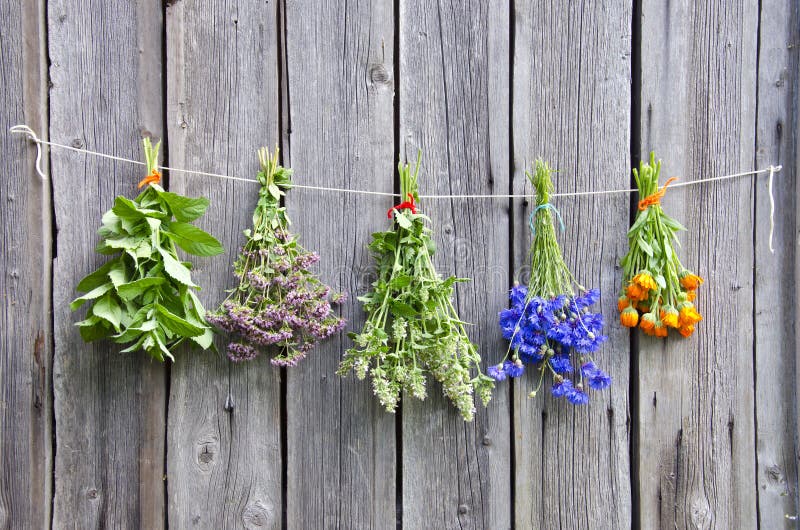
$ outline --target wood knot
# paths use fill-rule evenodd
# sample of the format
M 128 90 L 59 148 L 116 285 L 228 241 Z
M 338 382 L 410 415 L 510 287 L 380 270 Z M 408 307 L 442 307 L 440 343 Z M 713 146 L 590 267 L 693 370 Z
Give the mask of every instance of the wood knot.
M 371 83 L 376 84 L 388 84 L 390 77 L 389 72 L 383 64 L 374 64 L 369 67 L 368 73 Z
M 458 508 L 458 514 L 460 515 L 464 515 L 470 512 L 469 508 L 470 507 L 465 504 L 461 504 Z
M 216 457 L 219 452 L 219 442 L 215 439 L 197 442 L 195 448 L 195 455 L 197 464 L 202 472 L 209 473 L 216 463 Z
M 87 498 L 94 500 L 98 497 L 98 490 L 94 488 L 90 488 L 87 492 Z
M 256 500 L 256 501 L 249 503 L 245 508 L 242 514 L 242 520 L 245 528 L 250 529 L 264 528 L 270 526 L 274 518 L 273 510 L 270 506 L 266 505 L 260 500 Z
M 766 470 L 766 476 L 770 484 L 776 485 L 781 484 L 785 482 L 783 473 L 781 469 L 776 465 L 771 465 Z
M 72 140 L 71 145 L 73 148 L 80 149 L 84 147 L 84 143 L 80 138 L 76 138 Z

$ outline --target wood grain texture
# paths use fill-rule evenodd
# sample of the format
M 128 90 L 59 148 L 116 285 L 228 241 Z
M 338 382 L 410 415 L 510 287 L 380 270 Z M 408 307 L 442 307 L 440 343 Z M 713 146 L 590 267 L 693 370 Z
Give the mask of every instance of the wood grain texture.
M 479 2 L 424 2 L 401 0 L 400 5 L 400 122 L 401 156 L 412 161 L 420 148 L 423 154 L 420 181 L 420 194 L 508 193 L 509 186 L 508 101 L 510 13 L 507 4 Z M 456 409 L 443 397 L 440 383 L 430 380 L 427 400 L 404 399 L 402 406 L 402 474 L 403 526 L 407 528 L 510 528 L 512 515 L 511 499 L 509 386 L 499 384 L 487 410 L 479 403 L 475 423 L 464 423 Z M 463 201 L 457 200 L 422 201 L 421 210 L 431 217 L 438 251 L 433 260 L 440 274 L 471 278 L 471 282 L 457 285 L 454 302 L 462 320 L 475 324 L 467 329 L 484 361 L 483 368 L 502 359 L 505 349 L 497 324 L 497 312 L 506 306 L 510 273 L 508 200 Z
M 0 137 L 0 152 L 4 153 L 0 166 L 0 172 L 5 176 L 0 209 L 2 268 L 0 287 L 3 299 L 0 321 L 3 329 L 0 352 L 0 528 L 44 528 L 50 525 L 52 490 L 52 396 L 50 386 L 52 354 L 51 287 L 52 244 L 51 223 L 52 207 L 49 181 L 40 179 L 35 170 L 36 146 L 27 142 L 23 136 L 2 133 Z M 44 3 L 37 1 L 20 2 L 1 0 L 0 11 L 3 27 L 0 37 L 0 130 L 4 132 L 13 125 L 27 123 L 39 134 L 47 136 L 46 71 L 44 61 L 46 54 Z
M 79 319 L 68 307 L 78 281 L 106 260 L 93 252 L 102 213 L 112 206 L 115 195 L 136 196 L 135 184 L 142 176 L 136 167 L 55 149 L 51 157 L 58 253 L 54 263 L 54 389 L 56 434 L 54 528 L 139 527 L 159 528 L 163 526 L 164 489 L 163 485 L 165 372 L 162 365 L 149 361 L 142 353 L 119 354 L 120 347 L 106 342 L 84 345 L 73 323 Z M 64 0 L 48 2 L 50 77 L 51 138 L 57 142 L 141 160 L 141 135 L 162 135 L 161 44 L 162 22 L 160 3 L 152 0 L 120 4 Z
M 527 396 L 539 383 L 532 371 L 514 382 L 514 431 L 515 435 L 516 528 L 629 528 L 632 516 L 629 451 L 629 333 L 617 323 L 616 301 L 622 274 L 617 263 L 627 250 L 625 235 L 628 226 L 629 198 L 624 195 L 553 199 L 567 227 L 559 239 L 567 262 L 579 282 L 602 293 L 600 308 L 606 320 L 605 331 L 609 338 L 594 360 L 613 377 L 613 384 L 608 390 L 591 392 L 588 406 L 576 407 L 550 394 L 550 377 L 534 398 Z M 554 174 L 555 192 L 619 189 L 628 188 L 631 96 L 631 3 L 613 0 L 604 2 L 538 6 L 516 1 L 513 106 L 514 193 L 533 192 L 525 174 L 539 155 L 559 171 Z M 526 223 L 532 210 L 530 201 L 517 200 L 514 205 L 514 247 L 518 281 L 528 280 L 531 236 Z
M 232 365 L 225 356 L 226 338 L 220 335 L 215 341 L 221 353 L 186 351 L 172 367 L 168 421 L 168 519 L 171 528 L 277 528 L 281 527 L 280 371 L 270 365 L 266 356 L 242 365 Z M 274 1 L 217 2 L 207 1 L 181 1 L 167 6 L 167 106 L 170 162 L 174 165 L 254 179 L 258 170 L 257 147 L 276 145 L 279 131 L 277 5 Z M 231 266 L 244 240 L 242 230 L 251 226 L 258 185 L 175 173 L 170 176 L 170 189 L 186 195 L 208 197 L 212 203 L 199 225 L 218 237 L 227 252 L 212 259 L 195 259 L 195 282 L 204 287 L 199 297 L 210 311 L 216 308 L 226 296 L 224 291 L 235 284 Z
M 297 183 L 392 192 L 394 177 L 393 93 L 394 19 L 391 3 L 360 1 L 338 4 L 333 1 L 286 1 L 286 28 L 288 119 L 288 142 L 283 161 L 291 161 Z M 288 426 L 287 515 L 288 528 L 393 528 L 395 524 L 395 417 L 381 409 L 367 381 L 358 381 L 352 373 L 344 379 L 334 375 L 341 357 L 352 343 L 344 333 L 317 346 L 301 364 L 288 370 L 287 411 Z M 289 193 L 287 207 L 303 246 L 322 255 L 318 270 L 323 281 L 350 294 L 340 313 L 348 320 L 348 330 L 362 328 L 365 316 L 356 297 L 366 291 L 374 278 L 374 265 L 366 247 L 372 232 L 385 229 L 391 198 L 323 193 L 298 189 Z
M 678 251 L 684 265 L 707 279 L 699 292 L 697 304 L 705 318 L 692 338 L 671 337 L 666 341 L 642 337 L 639 346 L 639 395 L 631 398 L 639 400 L 638 450 L 640 514 L 642 528 L 756 528 L 756 511 L 754 431 L 753 226 L 753 181 L 745 179 L 671 190 L 662 202 L 666 211 L 689 228 L 680 238 L 683 247 Z M 642 5 L 641 32 L 641 158 L 653 150 L 664 160 L 663 177 L 678 175 L 684 180 L 734 173 L 753 166 L 755 129 L 757 2 L 710 2 L 703 4 L 645 1 Z
M 756 142 L 756 167 L 782 164 L 783 170 L 774 177 L 776 220 L 774 236 L 775 254 L 769 252 L 769 217 L 770 205 L 766 177 L 759 178 L 755 195 L 755 345 L 756 453 L 759 524 L 761 528 L 781 528 L 787 526 L 786 516 L 798 515 L 797 479 L 798 473 L 798 452 L 796 438 L 796 329 L 785 316 L 795 313 L 794 287 L 796 280 L 794 267 L 796 259 L 795 230 L 797 219 L 796 198 L 792 192 L 796 184 L 796 146 L 793 132 L 797 128 L 798 66 L 797 46 L 800 41 L 800 14 L 797 2 L 770 0 L 761 3 L 758 72 L 758 96 Z

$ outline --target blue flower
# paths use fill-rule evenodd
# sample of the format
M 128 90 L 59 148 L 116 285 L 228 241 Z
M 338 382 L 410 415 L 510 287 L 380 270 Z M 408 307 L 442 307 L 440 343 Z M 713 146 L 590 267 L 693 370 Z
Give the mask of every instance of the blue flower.
M 514 308 L 510 309 L 505 309 L 499 312 L 499 322 L 504 339 L 510 339 L 513 335 L 522 314 L 521 310 Z
M 497 381 L 501 381 L 505 380 L 507 375 L 504 370 L 504 366 L 502 363 L 497 365 L 492 365 L 487 368 L 488 375 Z
M 611 385 L 612 381 L 611 377 L 601 370 L 598 369 L 593 375 L 588 378 L 588 384 L 590 388 L 597 390 L 602 390 L 606 388 Z
M 524 372 L 524 367 L 521 361 L 518 363 L 510 360 L 506 360 L 503 364 L 503 371 L 510 377 L 515 378 L 521 376 Z
M 535 364 L 541 361 L 543 357 L 540 352 L 540 347 L 532 345 L 528 343 L 522 343 L 517 350 L 520 358 L 523 362 L 531 364 Z
M 557 398 L 561 397 L 568 396 L 574 392 L 575 390 L 572 384 L 572 381 L 568 379 L 565 379 L 561 382 L 553 385 L 551 391 L 553 396 Z
M 550 358 L 549 362 L 553 370 L 557 373 L 571 373 L 573 370 L 569 357 L 565 355 L 557 355 Z
M 593 361 L 588 361 L 581 366 L 581 372 L 584 377 L 590 377 L 598 371 L 599 369 Z
M 591 306 L 598 302 L 600 298 L 600 293 L 599 289 L 594 288 L 585 292 L 574 299 L 574 304 L 580 309 Z
M 567 396 L 568 401 L 574 405 L 583 405 L 588 403 L 589 399 L 588 395 L 581 390 L 577 389 L 573 389 Z
M 526 286 L 522 285 L 515 285 L 510 291 L 509 298 L 512 304 L 512 306 L 520 308 L 524 307 L 527 296 L 528 291 Z

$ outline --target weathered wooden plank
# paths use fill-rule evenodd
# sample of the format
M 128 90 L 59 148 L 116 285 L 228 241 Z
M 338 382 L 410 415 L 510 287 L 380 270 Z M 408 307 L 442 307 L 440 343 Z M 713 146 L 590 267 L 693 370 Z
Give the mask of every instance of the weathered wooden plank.
M 264 358 L 241 365 L 231 365 L 223 354 L 188 351 L 172 366 L 168 423 L 168 521 L 172 528 L 278 528 L 281 524 L 280 372 Z M 279 120 L 278 99 L 277 2 L 183 1 L 167 5 L 167 102 L 170 162 L 176 166 L 254 178 L 258 168 L 256 148 L 276 145 Z M 170 176 L 170 189 L 187 195 L 208 197 L 212 204 L 199 224 L 219 238 L 228 252 L 213 259 L 197 260 L 196 282 L 204 287 L 200 297 L 208 309 L 215 309 L 235 280 L 230 267 L 243 242 L 242 230 L 250 226 L 258 191 L 257 185 L 175 173 Z M 219 337 L 216 344 L 223 353 L 227 342 Z
M 285 147 L 284 160 L 291 159 L 297 183 L 391 192 L 394 180 L 393 90 L 394 17 L 391 3 L 361 1 L 344 3 L 287 1 L 286 10 L 287 85 L 289 142 Z M 358 381 L 352 374 L 343 379 L 334 374 L 343 353 L 353 343 L 343 335 L 318 345 L 298 367 L 287 369 L 287 448 L 287 528 L 393 528 L 395 524 L 395 417 L 381 410 L 367 381 Z M 290 192 L 286 202 L 296 230 L 305 246 L 321 253 L 319 271 L 325 283 L 350 294 L 341 311 L 351 329 L 360 329 L 365 317 L 356 296 L 368 289 L 373 276 L 373 264 L 366 246 L 372 232 L 385 228 L 385 213 L 392 199 L 372 196 L 330 194 L 297 190 Z
M 49 182 L 38 177 L 35 170 L 36 145 L 26 143 L 23 136 L 11 136 L 5 132 L 13 125 L 27 123 L 42 135 L 47 135 L 45 18 L 43 3 L 36 1 L 19 2 L 1 0 L 0 17 L 3 21 L 3 30 L 0 34 L 0 77 L 4 88 L 0 96 L 0 152 L 4 153 L 0 173 L 6 176 L 0 204 L 0 225 L 4 228 L 1 242 L 3 261 L 0 288 L 3 297 L 2 312 L 2 343 L 0 357 L 0 528 L 44 528 L 50 524 L 52 491 L 52 397 L 50 386 L 52 350 L 51 292 L 52 238 L 51 217 L 52 207 Z
M 665 209 L 687 226 L 680 251 L 683 263 L 707 279 L 696 302 L 705 318 L 692 338 L 640 339 L 639 348 L 638 399 L 639 404 L 638 451 L 640 518 L 641 527 L 755 528 L 756 524 L 753 335 L 753 181 L 746 179 L 671 190 L 664 201 Z M 754 164 L 757 2 L 666 3 L 646 0 L 642 5 L 641 30 L 641 76 L 640 157 L 645 157 L 652 148 L 664 160 L 663 175 L 694 179 L 737 172 Z
M 119 347 L 105 342 L 85 345 L 73 325 L 77 317 L 68 310 L 78 280 L 105 260 L 94 253 L 100 216 L 111 206 L 115 195 L 134 196 L 141 173 L 133 166 L 54 149 L 51 154 L 58 255 L 54 263 L 54 391 L 56 427 L 55 492 L 53 523 L 54 528 L 137 527 L 163 527 L 164 488 L 163 484 L 165 369 L 139 354 L 119 355 Z M 121 4 L 57 0 L 48 3 L 50 75 L 51 138 L 56 142 L 139 159 L 141 134 L 162 135 L 161 42 L 162 17 L 160 3 L 152 0 Z M 115 45 L 108 45 L 111 34 Z
M 601 306 L 609 339 L 596 357 L 596 362 L 614 378 L 609 390 L 591 393 L 591 402 L 584 408 L 553 398 L 548 388 L 529 399 L 528 394 L 539 385 L 532 373 L 514 382 L 514 409 L 516 528 L 624 528 L 630 526 L 632 516 L 629 455 L 629 341 L 627 332 L 617 324 L 616 300 L 621 279 L 618 261 L 625 252 L 629 214 L 629 197 L 619 195 L 556 199 L 552 201 L 560 210 L 567 228 L 560 239 L 567 263 L 586 288 L 598 287 L 602 292 Z M 631 5 L 627 0 L 542 6 L 516 1 L 513 94 L 514 191 L 532 193 L 525 174 L 539 155 L 559 171 L 553 176 L 556 192 L 620 189 L 629 185 Z M 518 200 L 513 207 L 515 265 L 529 267 L 530 232 L 526 222 L 532 210 L 529 201 Z
M 509 189 L 509 36 L 510 12 L 507 4 L 478 2 L 400 2 L 400 118 L 401 156 L 414 160 L 419 148 L 424 152 L 420 180 L 423 194 L 507 193 Z M 511 526 L 511 506 L 509 386 L 499 385 L 487 410 L 480 405 L 474 423 L 465 424 L 455 408 L 442 396 L 440 384 L 429 380 L 428 398 L 423 403 L 410 398 L 402 403 L 402 476 L 403 526 L 409 528 L 507 528 Z M 467 202 L 456 199 L 423 201 L 422 210 L 434 220 L 438 250 L 434 261 L 441 274 L 472 278 L 470 283 L 458 285 L 454 302 L 463 320 L 473 323 L 468 332 L 484 360 L 484 367 L 501 359 L 506 349 L 496 324 L 497 312 L 506 305 L 510 263 L 508 221 L 509 201 L 488 200 Z
M 761 2 L 759 57 L 758 64 L 758 96 L 756 142 L 756 162 L 759 167 L 782 164 L 784 169 L 775 176 L 775 254 L 769 252 L 769 198 L 763 176 L 756 188 L 755 225 L 755 370 L 757 487 L 760 528 L 780 528 L 786 526 L 786 515 L 798 515 L 797 481 L 798 471 L 796 388 L 796 328 L 784 324 L 788 316 L 796 311 L 795 301 L 791 294 L 796 280 L 794 267 L 796 258 L 795 231 L 797 214 L 797 203 L 793 193 L 796 183 L 796 147 L 793 137 L 797 129 L 796 103 L 799 90 L 797 45 L 800 40 L 800 16 L 797 2 L 773 0 Z

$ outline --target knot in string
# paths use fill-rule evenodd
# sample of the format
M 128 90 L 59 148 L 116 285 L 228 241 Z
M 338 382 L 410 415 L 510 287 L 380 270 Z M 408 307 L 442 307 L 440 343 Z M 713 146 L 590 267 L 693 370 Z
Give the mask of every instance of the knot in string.
M 416 207 L 412 193 L 407 193 L 408 201 L 401 202 L 401 203 L 390 208 L 387 212 L 387 218 L 391 219 L 394 212 L 399 211 L 403 209 L 409 209 L 413 215 L 417 213 Z
M 668 186 L 674 181 L 679 179 L 676 177 L 670 177 L 666 182 L 662 188 L 651 195 L 639 201 L 638 208 L 641 211 L 643 211 L 650 207 L 650 206 L 660 204 L 661 199 L 664 197 Z
M 11 134 L 25 134 L 31 142 L 35 143 L 37 148 L 37 154 L 35 164 L 35 168 L 42 181 L 47 180 L 47 176 L 42 169 L 41 165 L 42 153 L 41 143 L 43 143 L 32 129 L 26 125 L 23 124 L 19 125 L 15 125 L 8 129 Z
M 138 183 L 137 189 L 141 189 L 143 186 L 148 185 L 153 183 L 157 184 L 160 183 L 161 178 L 161 174 L 158 170 L 154 168 L 149 174 Z
M 565 230 L 565 225 L 563 221 L 562 217 L 559 211 L 555 206 L 550 203 L 543 203 L 545 204 L 538 205 L 531 213 L 529 217 L 529 225 L 532 235 L 535 236 L 536 231 L 534 222 L 536 213 L 541 209 L 551 209 L 556 215 L 559 221 L 560 227 L 562 232 L 566 231 Z

